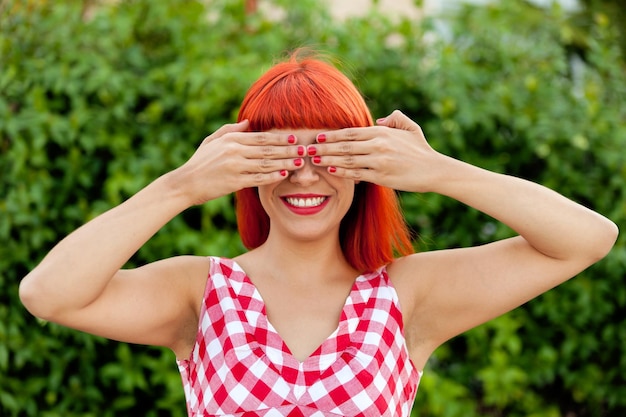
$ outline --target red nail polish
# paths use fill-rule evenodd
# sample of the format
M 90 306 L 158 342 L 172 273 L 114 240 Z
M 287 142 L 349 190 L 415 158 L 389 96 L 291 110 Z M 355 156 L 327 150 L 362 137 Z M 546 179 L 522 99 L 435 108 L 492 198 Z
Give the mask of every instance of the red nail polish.
M 282 170 L 281 169 L 280 174 L 282 177 L 286 177 L 287 175 L 287 170 Z
M 331 173 L 335 173 L 336 171 L 336 167 L 332 166 L 330 166 L 329 168 L 328 166 L 328 171 Z
M 300 167 L 303 163 L 303 159 L 302 158 L 298 158 L 294 160 L 294 164 L 296 167 Z
M 288 143 L 293 144 L 297 143 L 296 142 L 296 137 L 292 134 L 291 133 L 288 137 Z
M 312 160 L 314 164 L 318 164 L 321 163 L 321 157 L 319 156 L 314 156 L 312 159 Z
M 307 148 L 308 155 L 311 156 L 316 155 L 316 153 L 317 151 L 315 146 L 309 145 Z
M 299 156 L 304 156 L 305 154 L 305 147 L 301 145 L 299 145 L 297 149 L 297 152 Z
M 320 134 L 318 134 L 316 139 L 318 143 L 324 143 L 326 140 L 326 135 L 322 133 Z

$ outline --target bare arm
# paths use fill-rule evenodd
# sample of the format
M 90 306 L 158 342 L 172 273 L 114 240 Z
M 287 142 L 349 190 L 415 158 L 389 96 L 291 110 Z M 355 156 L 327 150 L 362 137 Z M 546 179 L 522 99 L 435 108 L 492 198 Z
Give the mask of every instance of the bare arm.
M 161 177 L 122 204 L 104 213 L 78 229 L 64 239 L 51 250 L 37 267 L 27 275 L 20 285 L 20 294 L 25 305 L 34 314 L 43 318 L 53 318 L 67 310 L 82 308 L 92 303 L 104 291 L 110 280 L 138 249 L 169 220 L 188 207 L 187 203 L 181 194 L 168 183 L 167 177 Z
M 178 269 L 161 264 L 156 266 L 139 268 L 135 270 L 120 270 L 130 257 L 157 231 L 172 218 L 187 207 L 185 199 L 168 184 L 167 176 L 158 179 L 125 202 L 85 224 L 56 245 L 37 267 L 25 277 L 20 286 L 20 296 L 24 304 L 31 313 L 39 317 L 91 333 L 119 340 L 168 346 L 183 335 L 174 334 L 175 327 L 170 326 L 171 331 L 165 331 L 161 324 L 189 314 L 192 306 L 183 302 L 178 309 L 168 301 L 168 294 L 179 294 L 183 300 L 188 299 L 192 283 L 188 278 L 188 266 L 179 260 L 168 263 L 179 265 Z
M 317 145 L 317 154 L 322 156 L 319 165 L 331 167 L 335 175 L 372 182 L 400 190 L 418 192 L 435 192 L 455 199 L 479 210 L 506 224 L 517 232 L 520 236 L 476 247 L 415 254 L 398 260 L 388 268 L 389 273 L 399 292 L 408 334 L 412 340 L 412 347 L 417 353 L 416 362 L 424 363 L 428 355 L 439 345 L 450 338 L 514 308 L 570 278 L 606 255 L 614 244 L 618 232 L 615 224 L 604 217 L 540 185 L 514 177 L 495 173 L 473 166 L 438 153 L 429 146 L 419 126 L 397 110 L 376 127 L 340 130 L 326 133 L 325 142 Z
M 477 247 L 416 254 L 397 261 L 390 269 L 404 287 L 413 311 L 409 318 L 422 337 L 430 341 L 434 348 L 446 340 L 508 311 L 567 280 L 605 256 L 611 248 L 617 236 L 617 227 L 606 218 L 540 185 L 520 179 L 483 170 L 450 158 L 441 161 L 445 174 L 437 184 L 437 192 L 448 196 L 475 208 L 506 224 L 517 232 L 519 236 Z
M 29 311 L 39 317 L 91 333 L 119 340 L 167 346 L 180 350 L 181 340 L 189 338 L 189 326 L 196 318 L 200 285 L 206 279 L 207 259 L 191 257 L 172 258 L 132 270 L 120 269 L 137 250 L 173 217 L 192 205 L 199 204 L 248 186 L 274 182 L 283 178 L 286 170 L 295 169 L 292 158 L 297 155 L 296 146 L 288 146 L 287 135 L 260 133 L 242 133 L 247 127 L 247 122 L 234 125 L 226 125 L 206 139 L 189 161 L 179 168 L 160 177 L 126 201 L 99 216 L 76 230 L 56 245 L 37 267 L 24 278 L 20 285 L 20 297 Z

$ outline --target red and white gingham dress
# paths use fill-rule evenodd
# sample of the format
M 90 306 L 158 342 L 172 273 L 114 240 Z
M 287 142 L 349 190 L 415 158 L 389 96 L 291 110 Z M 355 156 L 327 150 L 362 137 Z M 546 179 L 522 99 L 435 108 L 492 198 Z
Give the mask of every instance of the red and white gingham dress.
M 202 306 L 196 343 L 189 359 L 177 361 L 182 378 L 190 417 L 223 416 L 409 416 L 421 375 L 409 359 L 402 328 L 402 319 L 397 296 L 384 267 L 375 272 L 358 276 L 343 308 L 338 327 L 309 358 L 302 362 L 293 357 L 285 343 L 267 319 L 264 302 L 254 285 L 236 262 L 222 258 L 211 258 L 210 272 Z

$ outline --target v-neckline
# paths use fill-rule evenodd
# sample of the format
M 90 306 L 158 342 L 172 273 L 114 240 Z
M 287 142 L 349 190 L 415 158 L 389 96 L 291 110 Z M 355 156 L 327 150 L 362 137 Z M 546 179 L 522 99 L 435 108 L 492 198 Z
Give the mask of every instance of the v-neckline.
M 260 306 L 260 310 L 255 312 L 259 314 L 255 321 L 251 319 L 246 308 L 246 319 L 250 325 L 256 328 L 260 326 L 275 336 L 282 346 L 281 351 L 284 356 L 283 361 L 276 357 L 274 349 L 270 350 L 262 343 L 260 343 L 262 349 L 272 362 L 279 362 L 283 363 L 286 357 L 300 368 L 307 368 L 314 364 L 321 355 L 324 347 L 335 340 L 337 340 L 336 347 L 336 351 L 338 355 L 342 353 L 349 344 L 347 338 L 343 338 L 337 339 L 344 333 L 350 333 L 346 328 L 348 325 L 348 316 L 347 311 L 349 306 L 354 303 L 354 294 L 358 291 L 359 281 L 365 277 L 363 273 L 354 278 L 349 292 L 344 301 L 338 323 L 334 330 L 303 360 L 301 360 L 294 356 L 287 343 L 270 321 L 267 312 L 267 306 L 259 290 L 248 274 L 237 261 L 231 260 L 234 268 L 238 269 L 243 276 L 243 282 L 252 288 L 252 297 L 257 300 Z M 252 325 L 254 321 L 257 325 Z

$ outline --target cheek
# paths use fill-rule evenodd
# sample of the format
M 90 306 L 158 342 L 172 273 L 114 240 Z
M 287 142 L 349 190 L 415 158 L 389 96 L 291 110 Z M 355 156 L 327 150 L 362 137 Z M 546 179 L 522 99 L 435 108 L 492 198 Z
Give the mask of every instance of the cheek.
M 346 180 L 343 181 L 347 181 L 343 184 L 342 191 L 342 199 L 347 207 L 350 207 L 354 199 L 355 193 L 355 182 Z
M 267 186 L 260 186 L 262 187 L 257 187 L 257 194 L 259 198 L 261 205 L 267 214 L 270 203 L 272 196 L 272 188 Z

